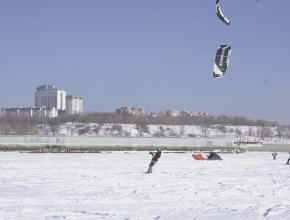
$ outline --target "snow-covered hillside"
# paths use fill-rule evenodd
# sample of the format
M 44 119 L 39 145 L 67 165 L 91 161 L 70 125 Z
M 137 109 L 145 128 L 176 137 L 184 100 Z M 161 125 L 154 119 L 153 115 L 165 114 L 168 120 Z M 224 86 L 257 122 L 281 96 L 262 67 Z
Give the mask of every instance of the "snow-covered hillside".
M 253 126 L 224 126 L 216 125 L 208 127 L 202 126 L 184 126 L 162 125 L 148 125 L 147 128 L 137 128 L 135 124 L 105 124 L 101 126 L 95 123 L 89 123 L 85 124 L 77 123 L 65 123 L 56 127 L 51 127 L 47 125 L 42 125 L 38 126 L 38 134 L 42 135 L 46 135 L 83 136 L 98 136 L 102 137 L 107 136 L 107 137 L 112 136 L 141 137 L 199 137 L 234 138 L 237 140 L 252 141 L 275 142 L 289 143 L 289 138 L 278 138 L 276 128 L 273 127 L 265 128 Z

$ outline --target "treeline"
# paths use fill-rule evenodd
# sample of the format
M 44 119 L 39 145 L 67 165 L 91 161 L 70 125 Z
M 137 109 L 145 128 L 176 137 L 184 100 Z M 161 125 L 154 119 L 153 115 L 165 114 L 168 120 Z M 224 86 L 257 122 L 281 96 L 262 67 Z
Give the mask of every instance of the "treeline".
M 50 131 L 54 135 L 59 135 L 62 128 L 66 129 L 67 135 L 73 135 L 77 132 L 77 135 L 94 134 L 98 136 L 101 131 L 103 132 L 105 136 L 131 136 L 130 131 L 124 130 L 120 124 L 134 124 L 134 127 L 138 133 L 137 136 L 141 137 L 150 134 L 156 137 L 183 137 L 185 134 L 185 125 L 194 125 L 199 127 L 202 137 L 208 137 L 210 129 L 218 130 L 225 137 L 231 133 L 235 133 L 237 139 L 243 139 L 244 133 L 237 127 L 242 126 L 249 126 L 248 135 L 250 137 L 255 136 L 264 140 L 265 138 L 272 139 L 274 135 L 274 130 L 270 128 L 276 127 L 275 132 L 279 138 L 283 137 L 290 138 L 290 126 L 280 126 L 278 122 L 270 122 L 263 120 L 253 120 L 237 116 L 233 117 L 227 116 L 213 117 L 215 116 L 191 116 L 171 117 L 161 112 L 157 117 L 146 116 L 120 115 L 113 113 L 101 113 L 95 112 L 82 115 L 76 115 L 64 116 L 55 118 L 41 117 L 9 116 L 0 118 L 0 131 L 2 135 L 37 135 L 39 130 L 44 134 L 48 135 Z M 158 125 L 156 131 L 150 131 L 149 125 Z M 167 125 L 175 125 L 180 128 L 165 128 Z M 237 126 L 236 129 L 224 127 L 229 126 Z M 95 123 L 99 125 L 90 126 L 89 123 Z M 186 134 L 191 137 L 195 137 L 195 134 Z M 257 130 L 254 131 L 253 126 L 257 126 Z M 106 124 L 111 124 L 109 125 L 103 126 Z
M 155 125 L 157 124 L 170 125 L 214 125 L 218 124 L 222 125 L 245 126 L 261 126 L 274 127 L 279 126 L 279 122 L 269 122 L 265 120 L 261 119 L 254 120 L 239 116 L 187 116 L 171 117 L 167 115 L 162 112 L 159 113 L 157 117 L 147 116 L 140 116 L 119 114 L 111 113 L 94 112 L 81 115 L 72 115 L 59 117 L 55 118 L 41 117 L 10 116 L 2 117 L 0 119 L 0 125 L 7 124 L 11 125 L 14 129 L 17 124 L 28 125 L 36 125 L 45 124 L 54 125 L 69 122 L 87 123 L 110 124 L 134 124 L 143 123 Z

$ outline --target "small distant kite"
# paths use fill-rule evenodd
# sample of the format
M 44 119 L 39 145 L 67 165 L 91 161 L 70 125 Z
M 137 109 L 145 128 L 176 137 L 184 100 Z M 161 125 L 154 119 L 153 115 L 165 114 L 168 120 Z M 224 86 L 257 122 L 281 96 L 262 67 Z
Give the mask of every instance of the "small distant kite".
M 213 73 L 213 77 L 215 78 L 219 78 L 223 76 L 224 75 L 229 64 L 229 62 L 231 54 L 231 46 L 229 45 L 220 45 L 218 48 L 214 65 Z
M 230 25 L 230 21 L 224 16 L 220 8 L 219 3 L 220 0 L 216 0 L 216 12 L 217 16 L 221 19 L 220 20 L 224 22 L 225 24 Z

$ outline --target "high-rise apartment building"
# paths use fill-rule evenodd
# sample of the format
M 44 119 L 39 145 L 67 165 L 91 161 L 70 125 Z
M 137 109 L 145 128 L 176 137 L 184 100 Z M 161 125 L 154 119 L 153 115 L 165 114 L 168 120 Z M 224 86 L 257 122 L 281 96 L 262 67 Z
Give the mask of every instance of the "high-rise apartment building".
M 67 97 L 66 95 L 66 113 L 67 115 L 78 114 L 83 114 L 83 101 L 82 97 L 72 95 L 68 95 Z
M 59 88 L 54 87 L 56 86 L 44 84 L 36 88 L 37 91 L 35 91 L 35 107 L 40 107 L 44 106 L 51 107 L 55 107 L 56 109 L 65 110 L 66 106 L 66 93 L 63 89 Z

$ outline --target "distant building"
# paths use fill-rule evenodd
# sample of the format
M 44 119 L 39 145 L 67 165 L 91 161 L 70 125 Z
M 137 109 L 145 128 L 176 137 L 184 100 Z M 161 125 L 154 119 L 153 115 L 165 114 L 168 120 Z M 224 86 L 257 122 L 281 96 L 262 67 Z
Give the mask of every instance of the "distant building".
M 204 116 L 208 116 L 208 113 L 206 112 L 198 112 L 198 115 Z
M 180 112 L 180 115 L 184 116 L 187 115 L 191 115 L 191 112 L 187 111 L 188 110 L 184 110 Z
M 50 107 L 54 107 L 57 109 L 65 110 L 66 106 L 65 107 L 66 97 L 66 93 L 63 89 L 59 88 L 57 88 L 53 85 L 49 85 L 45 84 L 44 85 L 37 87 L 35 93 L 35 106 L 38 107 L 45 106 Z
M 82 97 L 72 95 L 68 95 L 67 97 L 66 95 L 66 114 L 70 115 L 75 114 L 83 114 L 83 101 Z
M 59 110 L 54 107 L 47 107 L 43 106 L 41 107 L 27 107 L 9 108 L 2 108 L 2 117 L 9 116 L 24 116 L 31 117 L 35 116 L 42 117 L 51 117 L 49 118 L 57 117 L 59 114 Z
M 172 107 L 171 109 L 166 111 L 166 115 L 168 115 L 172 117 L 180 116 L 180 111 L 174 110 Z
M 196 111 L 191 112 L 186 110 L 180 111 L 174 110 L 173 108 L 171 109 L 166 111 L 166 115 L 168 115 L 172 117 L 181 116 L 193 116 L 197 115 L 208 116 L 208 114 L 206 111 L 205 113 Z
M 120 109 L 116 109 L 116 114 L 125 114 L 138 115 L 142 115 L 146 116 L 147 114 L 146 110 L 145 109 L 141 109 L 128 107 L 121 107 Z
M 151 116 L 153 117 L 157 117 L 157 114 L 155 112 L 151 112 Z

